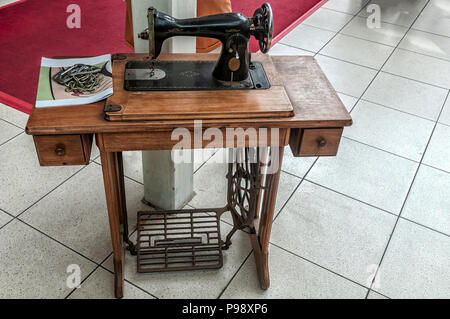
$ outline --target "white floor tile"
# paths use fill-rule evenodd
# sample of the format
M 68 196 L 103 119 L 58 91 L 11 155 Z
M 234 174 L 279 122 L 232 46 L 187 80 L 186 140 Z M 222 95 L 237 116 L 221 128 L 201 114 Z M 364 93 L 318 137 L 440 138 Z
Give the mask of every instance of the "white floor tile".
M 29 115 L 20 111 L 17 110 L 4 104 L 0 103 L 0 119 L 2 119 L 6 121 L 22 128 L 23 129 L 25 129 L 26 125 Z
M 396 46 L 400 41 L 409 28 L 405 27 L 387 23 L 381 23 L 381 28 L 369 28 L 367 24 L 367 18 L 359 17 L 355 17 L 340 33 L 347 35 L 353 36 L 367 40 L 377 42 L 383 44 L 392 46 Z
M 450 21 L 449 17 L 450 9 L 450 3 L 446 0 L 431 0 L 427 6 L 412 27 L 415 29 L 426 31 L 433 33 L 450 37 Z
M 195 196 L 188 204 L 193 207 L 198 208 L 222 207 L 226 205 L 227 195 L 227 181 L 226 177 L 228 170 L 228 165 L 223 157 L 226 151 L 220 150 L 194 174 L 194 188 Z
M 373 4 L 378 4 L 381 10 L 380 13 L 381 21 L 394 24 L 410 27 L 421 11 L 426 4 L 428 0 L 394 0 L 396 1 L 388 0 L 371 0 L 368 5 Z M 360 17 L 361 16 L 367 17 L 373 14 L 373 11 L 368 12 L 366 8 L 359 13 Z
M 112 250 L 110 233 L 101 166 L 93 163 L 72 178 L 29 209 L 29 210 L 19 217 L 29 224 L 96 262 L 101 262 Z M 125 179 L 127 203 L 130 230 L 135 229 L 137 211 L 149 209 L 140 201 L 143 196 L 143 186 L 129 179 Z
M 424 165 L 421 165 L 410 192 L 401 216 L 449 235 L 450 235 L 450 174 Z
M 295 55 L 295 56 L 299 55 L 306 56 L 310 56 L 314 55 L 314 53 L 300 49 L 287 45 L 285 45 L 281 43 L 278 43 L 272 47 L 269 52 L 269 55 L 275 56 L 280 55 Z
M 447 61 L 400 49 L 396 49 L 395 51 L 383 68 L 384 71 L 416 80 L 445 88 L 450 88 L 450 61 Z
M 0 193 L 0 208 L 13 215 L 17 215 L 35 202 L 58 185 L 63 182 L 82 167 L 78 166 L 44 167 L 40 167 L 32 137 L 25 134 L 22 134 L 0 147 L 0 161 L 2 164 L 0 167 Z
M 450 126 L 444 125 L 438 123 L 435 129 L 432 137 L 423 160 L 423 164 L 427 164 L 446 171 L 450 173 Z
M 318 52 L 335 34 L 335 32 L 320 29 L 306 25 L 300 24 L 281 40 L 280 39 L 280 43 L 288 45 L 302 49 L 314 52 Z
M 211 148 L 207 148 L 209 149 L 195 149 L 194 152 L 194 171 L 196 171 L 198 169 L 206 162 L 216 153 L 217 149 Z
M 416 30 L 410 30 L 406 36 L 402 41 L 399 46 L 399 48 L 409 50 L 428 55 L 439 58 L 450 60 L 450 37 L 436 35 Z
M 363 96 L 363 99 L 390 107 L 435 121 L 439 115 L 441 109 L 447 95 L 448 91 L 440 88 L 382 72 L 377 75 L 377 76 Z
M 372 69 L 346 62 L 338 60 L 318 54 L 316 58 L 320 66 L 336 91 L 356 97 L 360 97 L 371 81 L 376 76 L 377 71 Z
M 377 69 L 381 68 L 384 63 L 395 48 L 388 46 L 340 34 L 339 34 L 328 43 L 320 52 L 320 54 L 365 66 Z
M 289 147 L 285 147 L 284 155 L 283 160 L 282 166 L 282 170 L 291 174 L 293 174 L 301 178 L 304 176 L 313 164 L 317 157 L 294 157 Z
M 143 173 L 142 154 L 141 150 L 136 152 L 123 152 L 124 174 L 126 176 L 138 182 L 143 183 Z
M 365 101 L 360 101 L 352 111 L 353 125 L 345 129 L 344 136 L 413 160 L 419 161 L 422 157 L 435 124 L 434 122 Z
M 392 298 L 448 298 L 450 295 L 450 260 L 449 256 L 450 246 L 450 238 L 446 236 L 407 221 L 400 219 L 379 270 L 380 276 L 379 282 L 381 286 L 373 288 L 381 293 Z
M 0 210 L 0 227 L 4 226 L 7 223 L 13 218 L 9 215 Z
M 245 259 L 251 251 L 251 246 L 249 236 L 243 232 L 237 231 L 232 239 L 232 244 L 229 250 L 223 251 L 224 260 L 222 268 L 217 270 L 177 271 L 172 272 L 144 273 L 137 273 L 136 269 L 136 257 L 126 253 L 125 272 L 125 278 L 134 284 L 158 298 L 181 298 L 186 299 L 209 298 L 217 298 L 242 264 Z M 223 239 L 232 228 L 222 222 L 221 230 Z M 104 265 L 108 269 L 112 270 L 112 258 L 109 258 Z
M 439 122 L 447 125 L 450 125 L 450 97 L 448 97 L 443 109 L 441 115 L 439 119 Z
M 306 179 L 381 208 L 396 214 L 398 214 L 405 198 L 415 173 L 418 164 L 410 161 L 344 138 L 341 142 L 339 151 L 337 157 L 320 158 L 306 177 Z
M 123 155 L 124 171 L 124 175 L 138 182 L 143 183 L 143 179 L 142 156 L 142 151 L 128 151 L 122 153 Z M 98 157 L 94 159 L 96 163 L 101 164 L 101 159 L 102 158 Z
M 69 299 L 115 299 L 114 292 L 114 275 L 107 271 L 102 268 L 98 268 L 84 283 L 82 283 L 80 288 L 75 290 L 70 296 Z M 155 299 L 151 295 L 125 281 L 124 286 L 124 299 Z
M 332 31 L 337 32 L 341 30 L 343 26 L 347 23 L 352 19 L 353 15 L 323 8 L 319 8 L 316 12 L 306 19 L 303 23 L 304 24 Z
M 11 124 L 0 119 L 0 145 L 4 144 L 6 142 L 24 131 L 14 125 Z
M 347 298 L 364 298 L 368 290 L 315 265 L 285 251 L 271 244 L 269 254 L 270 287 L 266 290 L 262 290 L 257 279 L 256 268 L 253 256 L 250 257 L 221 297 L 225 299 L 231 298 L 244 299 L 252 298 L 257 299 L 293 299 L 314 298 L 312 299 L 336 298 L 340 299 Z
M 352 14 L 356 14 L 369 0 L 330 0 L 326 3 L 325 3 L 323 7 L 326 8 L 335 10 Z
M 277 199 L 276 201 L 274 217 L 276 216 L 292 194 L 301 181 L 301 179 L 291 175 L 281 172 L 279 184 L 278 189 Z
M 77 254 L 19 221 L 15 220 L 0 230 L 0 263 L 2 271 L 0 271 L 0 298 L 4 299 L 9 298 L 63 298 L 72 291 L 66 286 L 66 281 L 70 273 L 66 273 L 68 265 L 79 265 L 81 273 L 81 279 L 85 278 L 94 268 L 94 264 Z
M 340 98 L 349 113 L 352 110 L 358 100 L 357 98 L 341 93 L 338 93 L 339 98 Z
M 370 282 L 367 270 L 370 265 L 377 264 L 381 258 L 396 220 L 395 216 L 379 210 L 311 183 L 305 181 L 295 193 L 274 223 L 271 242 L 309 260 L 370 288 Z

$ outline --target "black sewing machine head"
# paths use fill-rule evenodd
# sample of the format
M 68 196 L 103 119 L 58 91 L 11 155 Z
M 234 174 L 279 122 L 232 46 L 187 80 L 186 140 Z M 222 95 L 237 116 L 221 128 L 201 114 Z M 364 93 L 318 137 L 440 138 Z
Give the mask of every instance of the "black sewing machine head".
M 273 13 L 269 3 L 265 3 L 262 7 L 257 9 L 252 17 L 247 17 L 239 13 L 228 13 L 188 19 L 177 19 L 152 8 L 148 9 L 148 29 L 139 34 L 139 38 L 149 40 L 149 52 L 152 62 L 135 61 L 129 62 L 125 76 L 127 90 L 174 90 L 182 88 L 187 89 L 218 89 L 222 88 L 249 89 L 254 88 L 258 89 L 270 87 L 261 64 L 251 62 L 251 55 L 249 51 L 249 40 L 252 35 L 259 41 L 259 46 L 262 53 L 267 53 L 271 46 L 273 31 Z M 155 61 L 161 52 L 164 40 L 176 36 L 195 36 L 216 38 L 222 42 L 222 51 L 216 65 L 210 63 L 190 61 L 177 61 L 173 62 Z

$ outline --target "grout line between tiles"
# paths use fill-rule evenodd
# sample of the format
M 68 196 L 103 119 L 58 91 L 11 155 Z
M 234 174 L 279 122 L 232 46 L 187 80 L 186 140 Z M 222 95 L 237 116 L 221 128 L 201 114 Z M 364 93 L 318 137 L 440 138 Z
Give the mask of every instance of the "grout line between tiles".
M 372 289 L 371 291 L 384 297 L 388 299 L 392 299 L 390 297 L 386 296 L 386 295 L 381 293 L 377 291 Z
M 87 165 L 82 167 L 67 178 L 49 191 L 32 204 L 25 209 L 17 215 L 14 217 L 18 218 L 23 214 L 28 211 L 28 210 L 39 202 L 62 185 L 71 179 L 80 172 L 88 167 L 90 165 Z
M 323 6 L 319 8 L 321 9 L 319 10 L 325 10 L 341 13 L 351 16 L 355 16 L 355 14 L 341 11 L 330 8 Z
M 304 178 L 304 181 L 308 182 L 315 185 L 328 190 L 335 193 L 345 197 L 376 209 L 393 216 L 398 217 L 399 215 L 364 201 L 346 194 L 313 181 L 306 178 Z M 411 220 L 405 217 L 401 217 L 399 218 L 406 220 L 415 224 L 426 228 L 430 230 L 446 236 L 450 238 L 450 235 L 426 225 L 420 223 L 413 220 Z M 297 175 L 291 173 L 287 173 L 293 176 L 298 177 Z M 429 165 L 421 164 L 422 165 L 428 166 Z M 443 172 L 446 173 L 450 174 L 449 172 Z M 281 209 L 280 212 L 281 214 Z
M 315 54 L 323 57 L 332 58 L 332 59 L 347 63 L 355 65 L 361 67 L 369 69 L 375 71 L 379 71 L 379 69 L 365 65 L 360 64 L 346 60 L 339 58 L 324 54 L 319 52 Z
M 33 229 L 41 234 L 57 243 L 73 252 L 89 261 L 94 264 L 98 266 L 98 262 L 95 262 L 95 261 L 79 252 L 67 245 L 58 240 L 42 231 L 28 223 L 18 218 L 16 218 L 17 221 L 22 223 Z
M 401 42 L 408 33 L 408 31 L 399 42 L 396 46 L 392 46 L 384 44 L 383 45 L 389 46 L 394 48 L 394 50 L 387 59 L 381 68 L 379 69 L 360 64 L 342 59 L 327 55 L 320 52 L 326 45 L 334 39 L 334 37 L 329 40 L 321 49 L 316 52 L 292 45 L 281 42 L 279 42 L 280 44 L 312 53 L 314 54 L 314 58 L 317 55 L 323 56 L 329 58 L 343 62 L 366 68 L 379 71 L 388 74 L 396 76 L 428 85 L 442 89 L 448 90 L 449 88 L 444 87 L 433 84 L 408 77 L 382 70 L 382 68 L 387 61 L 395 51 L 396 49 L 406 51 L 425 56 L 441 60 L 445 62 L 450 62 L 450 60 L 448 60 L 410 50 L 398 47 Z M 376 42 L 365 39 L 352 36 L 346 34 L 342 34 L 344 35 L 379 44 L 381 43 Z M 351 96 L 353 96 L 343 92 L 338 92 Z M 342 33 L 338 32 L 335 36 Z M 321 28 L 313 27 L 319 29 Z
M 11 141 L 17 137 L 22 134 L 24 134 L 24 131 L 21 132 L 8 139 L 2 143 L 0 143 L 0 148 L 4 145 Z
M 100 266 L 105 260 L 107 260 L 112 253 L 109 253 L 98 265 L 96 262 L 96 267 L 81 281 L 80 286 L 81 287 L 83 283 L 85 283 L 88 279 Z M 68 294 L 64 299 L 68 299 L 78 288 L 73 288 L 71 292 L 69 293 Z
M 342 278 L 368 290 L 368 287 L 364 286 L 363 284 L 359 283 L 356 281 L 338 273 L 313 261 L 298 254 L 271 242 L 270 243 L 270 244 L 290 254 L 302 259 L 307 262 L 312 264 L 337 276 Z
M 397 157 L 410 161 L 415 163 L 419 163 L 419 161 L 411 159 L 401 155 L 391 152 L 375 146 L 368 144 L 352 138 L 351 138 L 344 135 L 341 137 L 343 138 L 369 147 Z
M 397 45 L 387 58 L 376 74 L 372 79 L 366 88 L 362 93 L 355 105 L 359 103 L 361 99 L 366 93 L 369 88 L 378 76 L 388 61 L 390 60 L 394 53 L 397 49 L 399 44 L 401 43 L 408 33 L 410 31 L 411 27 L 409 27 L 407 31 L 400 40 Z M 428 0 L 426 5 L 421 10 L 416 18 L 411 25 L 412 26 L 417 19 L 417 18 L 428 4 L 430 0 Z M 423 150 L 422 159 L 426 151 L 427 147 Z M 433 130 L 430 136 L 430 140 L 434 131 L 434 127 Z M 365 298 L 370 293 L 370 288 L 369 287 L 369 291 Z M 417 170 L 419 169 L 420 165 L 420 163 L 417 168 Z M 442 106 L 441 111 L 442 113 L 442 110 L 443 106 Z M 413 182 L 415 177 L 414 175 Z M 394 224 L 394 228 L 395 230 L 395 226 Z M 445 106 L 445 101 L 444 104 Z
M 248 255 L 244 260 L 236 271 L 228 282 L 220 293 L 216 299 L 220 299 L 223 294 L 229 286 L 233 280 L 237 275 L 238 273 L 242 268 L 248 259 L 253 253 L 253 248 Z
M 324 44 L 317 52 L 314 56 L 316 56 L 321 51 L 334 39 L 335 39 L 338 34 L 340 34 L 341 31 L 354 20 L 355 17 L 365 8 L 368 3 L 369 2 L 365 3 L 363 7 L 353 15 L 353 17 L 338 30 L 331 39 Z
M 358 12 L 352 13 L 346 12 L 335 9 L 330 8 L 326 7 L 322 7 L 322 8 L 333 11 L 341 13 L 343 13 L 354 16 L 354 17 L 356 16 L 369 4 L 370 0 L 366 0 L 366 1 L 362 8 L 357 11 Z
M 318 52 L 315 52 L 291 45 L 284 43 L 280 43 L 283 45 L 309 52 L 314 54 L 313 57 L 316 57 L 317 55 L 327 57 L 327 58 L 339 61 L 357 66 L 365 68 L 372 70 L 379 71 L 378 73 L 384 73 L 403 78 L 408 80 L 413 81 L 441 89 L 448 90 L 449 88 L 444 87 L 433 84 L 408 77 L 401 75 L 393 73 L 380 69 L 381 70 L 367 66 L 338 58 L 320 53 L 320 49 Z M 397 49 L 411 52 L 425 56 L 427 56 L 423 54 L 413 51 L 407 50 L 400 48 L 395 48 Z M 347 95 L 353 97 L 357 98 L 350 94 L 340 91 L 336 91 L 336 92 Z M 395 49 L 388 58 L 386 62 L 395 51 Z M 450 62 L 450 59 L 449 61 L 441 59 L 445 62 Z M 429 56 L 433 58 L 440 59 L 435 57 Z
M 448 59 L 431 55 L 430 54 L 426 54 L 421 52 L 418 52 L 413 50 L 400 47 L 399 47 L 396 49 L 409 52 L 420 55 L 428 57 L 435 59 L 437 59 L 446 62 L 450 62 L 450 59 Z
M 319 157 L 317 157 L 309 168 L 303 176 L 304 177 L 300 177 L 294 174 L 288 173 L 290 172 L 284 172 L 292 176 L 300 178 L 300 180 L 299 182 L 292 193 L 290 195 L 286 201 L 279 210 L 276 215 L 273 219 L 272 224 L 273 224 L 278 217 L 282 212 L 285 207 L 293 196 L 297 191 L 305 179 L 306 176 L 310 171 L 313 167 L 316 162 L 318 161 Z
M 306 181 L 315 185 L 323 188 L 338 194 L 366 205 L 376 209 L 393 216 L 397 217 L 398 215 L 385 209 L 381 208 L 369 203 L 351 196 L 344 193 L 338 191 L 329 187 L 325 186 L 313 181 L 306 178 L 305 179 Z
M 278 42 L 277 45 L 281 45 L 293 48 L 299 50 L 305 51 L 310 53 L 315 54 L 316 52 L 309 50 L 301 48 L 288 44 L 282 42 Z
M 448 59 L 416 51 L 415 50 L 398 47 L 401 43 L 404 38 L 408 35 L 409 30 L 406 32 L 396 45 L 388 44 L 378 41 L 368 39 L 363 37 L 350 34 L 343 32 L 343 29 L 342 29 L 336 33 L 338 34 L 372 43 L 390 47 L 392 48 L 396 48 L 400 50 L 406 51 L 425 56 L 441 60 L 446 62 L 450 62 L 450 59 Z M 321 30 L 332 32 L 337 32 L 332 30 L 326 29 L 308 24 L 304 23 L 302 24 Z M 293 47 L 299 49 L 311 52 L 310 50 L 306 50 L 302 48 L 298 47 Z M 327 56 L 327 55 L 320 53 L 319 49 L 318 53 L 322 55 Z M 345 60 L 341 60 L 346 62 L 353 63 Z M 285 43 L 279 42 L 282 44 L 286 45 Z M 420 30 L 413 30 L 416 31 L 422 31 Z M 406 29 L 408 27 L 403 27 Z M 433 34 L 438 36 L 438 34 Z M 327 57 L 332 57 L 331 55 Z M 387 22 L 382 22 L 385 23 Z M 391 23 L 386 23 L 389 24 Z M 395 24 L 390 24 L 393 25 Z M 400 25 L 395 25 L 398 26 Z M 339 58 L 334 58 L 337 59 Z M 359 65 L 361 64 L 356 64 Z M 360 65 L 363 66 L 365 65 Z M 367 67 L 369 66 L 364 66 Z
M 137 183 L 141 185 L 144 185 L 144 183 L 134 179 L 134 178 L 128 176 L 124 174 L 124 177 L 129 180 Z M 99 166 L 101 166 L 101 164 L 97 162 L 93 161 L 90 162 L 93 163 Z
M 160 299 L 155 295 L 146 290 L 135 284 L 129 280 L 126 279 L 124 275 L 124 281 L 146 293 L 150 295 L 156 299 Z M 110 252 L 108 256 L 99 264 L 99 267 L 108 272 L 114 275 L 114 272 L 110 270 L 106 267 L 103 265 L 113 254 L 113 252 Z M 135 232 L 136 234 L 137 229 L 136 228 L 132 228 L 134 229 L 130 232 L 129 237 L 130 238 L 132 237 Z M 127 251 L 124 252 L 127 253 Z
M 425 225 L 408 218 L 406 217 L 400 216 L 399 215 L 400 219 L 405 220 L 409 222 L 413 223 L 419 226 L 421 226 L 427 229 L 445 236 L 448 237 L 450 237 L 450 234 L 445 233 L 441 231 Z
M 421 119 L 430 121 L 434 123 L 437 120 L 435 119 L 427 118 L 423 116 L 418 115 L 398 109 L 394 107 L 393 107 L 366 99 L 362 97 L 361 98 L 360 100 L 363 101 L 378 105 L 379 106 L 393 110 L 409 115 L 416 117 Z
M 62 185 L 70 179 L 88 166 L 89 165 L 86 165 L 81 168 L 63 181 L 53 188 L 30 205 L 17 215 L 13 215 L 9 213 L 8 214 L 14 217 L 4 225 L 0 227 L 0 230 L 10 223 L 17 219 L 23 222 L 19 217 L 27 211 L 32 207 L 43 199 L 58 188 L 58 187 Z M 4 211 L 3 208 L 2 211 Z
M 428 5 L 428 1 L 421 9 L 418 14 L 414 19 L 409 25 L 403 25 L 390 22 L 380 21 L 383 23 L 388 23 L 394 25 L 403 27 L 408 28 L 412 28 L 412 27 L 421 14 L 427 6 Z M 370 4 L 376 4 L 373 0 L 369 0 L 369 2 L 365 4 L 364 8 L 365 8 Z M 360 16 L 361 11 L 360 11 L 356 14 L 360 17 L 362 18 L 366 18 L 368 17 L 362 16 Z
M 1 118 L 0 119 L 1 120 L 20 129 L 23 131 L 24 131 L 24 128 L 17 125 L 16 124 L 9 121 L 5 119 Z
M 201 164 L 198 168 L 194 170 L 194 174 L 198 172 L 213 156 L 219 151 L 219 149 L 215 149 L 214 153 L 209 157 L 202 163 Z M 195 160 L 194 158 L 194 163 L 192 164 L 195 164 Z
M 448 88 L 440 86 L 426 82 L 411 78 L 401 75 L 389 72 L 384 70 L 380 70 L 380 73 L 384 73 L 395 76 L 403 78 L 409 80 L 424 84 L 441 89 L 448 90 L 450 87 Z
M 440 34 L 424 30 L 418 29 L 411 27 L 411 30 L 417 31 L 430 34 L 433 35 L 439 36 L 447 38 L 450 38 L 450 36 L 444 35 L 445 34 Z
M 408 189 L 408 191 L 404 200 L 396 221 L 394 225 L 393 229 L 390 235 L 384 251 L 381 258 L 379 264 L 378 262 L 378 267 L 373 277 L 372 283 L 366 298 L 370 292 L 372 286 L 374 282 L 377 277 L 378 273 L 387 251 L 391 241 L 397 225 L 400 219 L 404 208 L 415 180 L 419 170 L 422 162 L 427 150 L 434 133 L 436 127 L 441 114 L 445 105 L 445 100 L 439 114 L 427 143 L 418 166 L 416 170 L 413 178 Z M 450 98 L 449 97 L 450 91 L 448 91 L 446 99 Z M 431 1 L 428 0 L 427 4 Z
M 450 174 L 450 171 L 447 171 L 443 169 L 433 166 L 429 164 L 423 163 L 421 163 L 422 166 L 426 166 L 440 171 L 447 174 Z M 439 122 L 438 124 L 440 124 Z

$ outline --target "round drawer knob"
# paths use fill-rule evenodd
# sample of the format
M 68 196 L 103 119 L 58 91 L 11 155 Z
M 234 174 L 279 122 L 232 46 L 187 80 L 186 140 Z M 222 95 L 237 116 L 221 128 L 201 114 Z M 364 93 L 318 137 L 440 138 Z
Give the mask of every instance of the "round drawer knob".
M 65 146 L 61 144 L 57 144 L 55 150 L 55 154 L 58 156 L 64 156 L 66 154 L 65 147 Z
M 317 142 L 318 142 L 318 147 L 322 149 L 323 148 L 327 145 L 327 141 L 323 138 L 319 138 Z

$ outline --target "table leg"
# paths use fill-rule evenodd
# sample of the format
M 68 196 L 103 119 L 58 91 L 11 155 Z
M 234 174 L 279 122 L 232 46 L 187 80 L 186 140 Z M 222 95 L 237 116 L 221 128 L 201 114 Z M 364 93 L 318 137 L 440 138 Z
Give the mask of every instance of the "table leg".
M 124 272 L 124 247 L 123 238 L 121 235 L 120 221 L 122 212 L 121 209 L 121 199 L 119 166 L 117 153 L 103 151 L 99 145 L 103 173 L 104 183 L 109 219 L 110 228 L 113 250 L 113 260 L 115 276 L 115 298 L 123 298 Z
M 120 217 L 120 221 L 123 226 L 123 239 L 126 244 L 128 249 L 132 255 L 138 255 L 134 244 L 129 238 L 128 218 L 126 204 L 126 198 L 125 185 L 123 165 L 123 159 L 122 152 L 118 152 L 117 154 L 118 170 L 119 182 L 120 200 L 120 204 L 119 202 L 121 212 Z
M 259 226 L 256 234 L 250 234 L 257 269 L 258 277 L 262 289 L 268 289 L 270 285 L 270 281 L 268 259 L 268 252 L 270 236 L 274 214 L 276 200 L 280 175 L 283 155 L 284 147 L 271 147 L 270 151 L 271 161 L 278 161 L 276 170 L 274 173 L 266 174 L 265 186 L 260 215 Z

